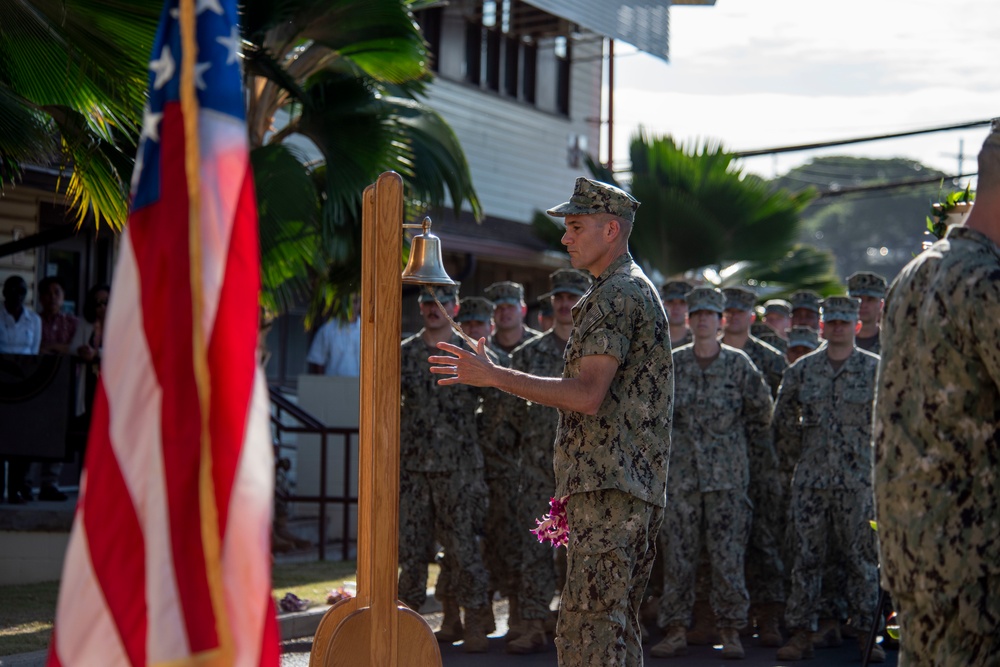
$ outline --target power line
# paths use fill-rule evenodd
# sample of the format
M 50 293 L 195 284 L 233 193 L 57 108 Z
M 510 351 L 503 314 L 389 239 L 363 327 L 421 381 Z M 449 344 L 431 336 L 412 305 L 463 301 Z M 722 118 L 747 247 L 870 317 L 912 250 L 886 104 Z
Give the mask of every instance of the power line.
M 870 185 L 851 187 L 822 191 L 818 194 L 817 199 L 821 199 L 864 192 L 870 192 L 890 190 L 945 181 L 953 181 L 974 176 L 978 174 L 976 172 L 951 176 L 940 176 L 917 179 L 911 179 L 886 183 Z
M 734 155 L 738 157 L 749 157 L 802 151 L 844 145 L 926 134 L 932 133 L 974 128 L 991 125 L 992 119 L 988 119 L 952 125 L 935 127 L 916 130 L 857 138 L 771 148 L 760 149 L 745 151 L 735 151 Z

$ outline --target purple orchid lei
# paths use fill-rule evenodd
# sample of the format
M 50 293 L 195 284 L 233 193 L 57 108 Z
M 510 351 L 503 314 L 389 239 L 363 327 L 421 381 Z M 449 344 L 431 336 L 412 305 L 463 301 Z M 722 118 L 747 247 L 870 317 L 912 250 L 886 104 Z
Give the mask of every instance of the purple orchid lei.
M 554 497 L 550 499 L 550 511 L 540 519 L 536 519 L 537 527 L 529 530 L 538 538 L 539 542 L 550 541 L 553 547 L 564 546 L 568 543 L 569 535 L 569 529 L 566 512 L 568 496 L 560 499 Z

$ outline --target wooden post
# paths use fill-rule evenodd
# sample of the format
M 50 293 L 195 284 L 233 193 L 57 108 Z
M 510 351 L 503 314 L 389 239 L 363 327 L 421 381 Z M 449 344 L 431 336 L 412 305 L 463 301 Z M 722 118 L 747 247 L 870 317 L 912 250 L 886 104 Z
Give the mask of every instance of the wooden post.
M 441 658 L 435 636 L 421 615 L 398 603 L 399 448 L 400 427 L 401 258 L 402 254 L 403 194 L 401 177 L 393 172 L 384 173 L 365 190 L 363 200 L 361 346 L 358 537 L 357 595 L 334 605 L 323 617 L 314 638 L 309 667 L 418 667 L 441 666 Z

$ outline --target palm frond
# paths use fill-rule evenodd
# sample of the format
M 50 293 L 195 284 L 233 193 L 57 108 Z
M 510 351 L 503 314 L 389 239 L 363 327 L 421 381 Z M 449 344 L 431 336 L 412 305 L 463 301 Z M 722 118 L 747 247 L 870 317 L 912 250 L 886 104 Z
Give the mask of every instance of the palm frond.
M 434 208 L 446 202 L 446 189 L 457 215 L 463 202 L 467 200 L 477 221 L 483 218 L 482 208 L 472 183 L 469 168 L 460 144 L 452 129 L 440 115 L 422 103 L 412 100 L 391 97 L 384 100 L 392 117 L 403 131 L 412 156 L 412 169 L 407 182 L 411 197 Z
M 326 263 L 318 227 L 319 197 L 311 175 L 302 163 L 302 159 L 290 147 L 278 144 L 255 148 L 250 155 L 255 178 L 261 246 L 262 286 L 261 303 L 268 314 L 284 313 L 290 307 L 307 299 L 311 289 L 311 278 L 324 270 Z
M 792 195 L 784 191 L 773 192 L 762 179 L 743 173 L 735 164 L 735 156 L 717 142 L 709 140 L 689 145 L 679 145 L 670 137 L 651 137 L 640 131 L 630 143 L 632 167 L 630 191 L 642 203 L 632 235 L 633 252 L 642 260 L 665 275 L 677 274 L 687 270 L 741 260 L 772 261 L 779 259 L 788 251 L 797 233 L 800 213 L 814 195 L 810 191 Z M 607 170 L 602 168 L 594 176 L 608 178 Z

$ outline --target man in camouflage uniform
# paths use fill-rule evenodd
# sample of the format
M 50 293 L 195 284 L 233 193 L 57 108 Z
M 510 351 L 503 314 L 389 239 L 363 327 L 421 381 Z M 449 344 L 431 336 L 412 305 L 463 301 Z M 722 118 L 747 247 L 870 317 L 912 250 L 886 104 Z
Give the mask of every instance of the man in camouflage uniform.
M 881 545 L 882 579 L 897 607 L 901 624 L 899 665 L 947 667 L 996 665 L 1000 659 L 1000 459 L 1000 350 L 996 331 L 1000 316 L 1000 119 L 996 119 L 980 153 L 977 197 L 965 225 L 949 227 L 944 237 L 908 264 L 890 287 L 886 301 L 875 420 L 876 463 L 874 480 Z
M 852 297 L 860 299 L 861 304 L 859 312 L 859 318 L 861 322 L 861 328 L 856 337 L 856 346 L 876 354 L 880 354 L 880 323 L 883 309 L 887 283 L 886 278 L 876 273 L 860 271 L 853 274 L 847 278 L 848 294 Z
M 787 364 L 781 352 L 751 335 L 749 329 L 754 318 L 753 309 L 756 298 L 755 292 L 744 287 L 730 287 L 723 290 L 725 302 L 722 343 L 745 352 L 764 377 L 771 391 L 775 397 Z
M 791 326 L 806 326 L 818 331 L 820 328 L 819 324 L 820 318 L 820 296 L 815 292 L 811 290 L 800 290 L 791 295 L 790 299 L 791 311 Z
M 596 276 L 593 286 L 574 309 L 574 328 L 564 355 L 566 363 L 562 378 L 544 378 L 498 367 L 487 359 L 483 347 L 474 355 L 456 345 L 438 344 L 453 356 L 432 356 L 432 372 L 448 375 L 439 382 L 492 386 L 559 409 L 560 420 L 553 458 L 557 497 L 564 498 L 569 529 L 567 581 L 562 594 L 556 641 L 561 667 L 641 665 L 642 657 L 638 614 L 653 559 L 665 502 L 673 392 L 673 378 L 668 325 L 657 291 L 628 253 L 628 239 L 639 203 L 624 191 L 607 184 L 579 177 L 571 200 L 548 211 L 550 215 L 565 217 L 566 229 L 563 239 L 574 267 Z
M 661 298 L 667 317 L 670 329 L 671 343 L 672 349 L 693 342 L 692 334 L 687 322 L 688 308 L 685 296 L 693 287 L 689 282 L 681 280 L 674 280 L 664 283 L 661 289 Z
M 431 296 L 425 289 L 418 298 L 425 328 L 401 343 L 401 391 L 399 599 L 413 609 L 418 611 L 426 599 L 427 567 L 430 545 L 435 538 L 443 547 L 442 571 L 450 573 L 438 587 L 444 589 L 443 606 L 455 603 L 465 609 L 464 646 L 467 652 L 482 652 L 488 649 L 488 575 L 482 561 L 478 537 L 487 501 L 487 492 L 483 477 L 483 456 L 478 443 L 476 416 L 482 392 L 477 388 L 440 386 L 429 371 L 427 357 L 436 342 L 451 341 L 457 345 L 462 343 Z M 443 306 L 454 313 L 457 308 L 457 288 L 437 286 L 436 293 Z
M 517 346 L 538 335 L 540 332 L 525 325 L 524 320 L 527 313 L 527 306 L 524 299 L 524 288 L 520 283 L 509 281 L 501 281 L 488 286 L 484 291 L 484 295 L 495 304 L 496 308 L 494 313 L 495 329 L 493 339 L 493 344 L 508 353 L 512 352 Z
M 779 628 L 785 600 L 784 580 L 785 570 L 781 555 L 785 522 L 784 509 L 785 499 L 778 482 L 777 460 L 773 459 L 774 467 L 760 472 L 763 479 L 751 478 L 750 495 L 754 508 L 751 537 L 746 556 L 746 581 L 750 593 L 752 608 L 751 612 L 763 646 L 780 646 L 782 639 Z M 774 398 L 788 363 L 779 351 L 751 335 L 748 329 L 754 318 L 753 311 L 756 295 L 751 289 L 740 286 L 723 289 L 725 304 L 722 343 L 746 353 L 768 384 Z M 771 433 L 767 432 L 766 447 L 772 447 Z M 758 447 L 757 441 L 749 441 L 749 447 Z
M 554 313 L 551 299 L 547 297 L 539 297 L 537 301 L 538 305 L 537 322 L 537 330 L 543 333 L 551 329 L 554 325 Z
M 775 441 L 784 473 L 791 476 L 791 526 L 797 541 L 790 591 L 786 609 L 786 625 L 794 636 L 776 653 L 779 660 L 798 660 L 813 655 L 812 632 L 816 631 L 825 563 L 830 549 L 838 550 L 845 567 L 845 596 L 862 651 L 872 623 L 877 593 L 877 538 L 869 523 L 873 517 L 871 425 L 877 357 L 853 345 L 859 302 L 848 296 L 833 296 L 822 302 L 825 346 L 801 358 L 786 371 L 776 403 L 773 420 Z M 884 662 L 884 652 L 877 646 L 872 660 Z
M 772 299 L 764 303 L 761 321 L 771 333 L 763 335 L 754 334 L 763 341 L 771 345 L 784 354 L 787 350 L 788 331 L 791 326 L 791 306 L 789 302 L 782 299 Z
M 788 340 L 788 349 L 786 353 L 786 358 L 789 364 L 793 363 L 803 356 L 815 350 L 819 347 L 819 339 L 817 331 L 806 326 L 795 326 L 789 331 Z
M 518 600 L 522 623 L 520 627 L 513 626 L 508 635 L 507 652 L 521 654 L 544 650 L 546 645 L 545 622 L 549 616 L 549 606 L 556 588 L 556 573 L 552 546 L 538 541 L 527 529 L 535 524 L 534 519 L 542 514 L 556 491 L 553 467 L 553 450 L 559 418 L 557 409 L 537 403 L 518 400 L 518 409 L 512 420 L 517 427 L 520 470 L 520 483 L 517 493 L 517 539 L 522 551 L 522 562 L 518 593 L 511 600 Z M 512 367 L 521 372 L 541 377 L 562 377 L 564 366 L 563 354 L 573 327 L 573 307 L 593 282 L 588 274 L 574 269 L 560 269 L 550 275 L 551 291 L 544 296 L 553 306 L 554 328 L 516 348 L 512 356 Z
M 490 575 L 489 594 L 499 591 L 501 596 L 511 599 L 511 604 L 516 610 L 515 595 L 520 566 L 519 533 L 515 515 L 515 502 L 519 477 L 513 414 L 517 406 L 509 395 L 495 389 L 483 389 L 482 394 L 483 401 L 477 415 L 478 439 L 484 459 L 484 475 L 489 494 L 482 547 L 483 561 Z M 455 320 L 467 335 L 476 340 L 486 337 L 489 349 L 496 354 L 496 363 L 510 367 L 510 356 L 492 341 L 494 303 L 483 297 L 463 298 Z M 441 641 L 455 641 L 461 638 L 461 626 L 457 623 L 452 606 L 452 616 L 443 622 L 442 630 L 451 630 L 437 635 Z M 449 584 L 454 573 L 447 572 L 442 568 L 444 583 Z M 435 595 L 441 598 L 441 577 Z M 447 585 L 444 591 L 447 600 L 449 596 Z
M 711 568 L 711 602 L 723 648 L 721 657 L 729 659 L 746 657 L 739 638 L 739 629 L 746 625 L 749 600 L 744 578 L 745 556 L 753 511 L 748 493 L 752 474 L 762 467 L 777 468 L 769 430 L 772 401 L 764 380 L 745 353 L 720 343 L 716 337 L 725 298 L 717 288 L 699 287 L 687 293 L 689 320 L 695 342 L 673 351 L 676 391 L 673 442 L 668 484 L 671 494 L 661 533 L 664 538 L 664 580 L 659 622 L 665 629 L 665 638 L 650 650 L 653 657 L 674 657 L 686 652 L 686 632 L 694 605 L 696 564 L 704 543 Z M 750 463 L 754 458 L 764 463 Z

